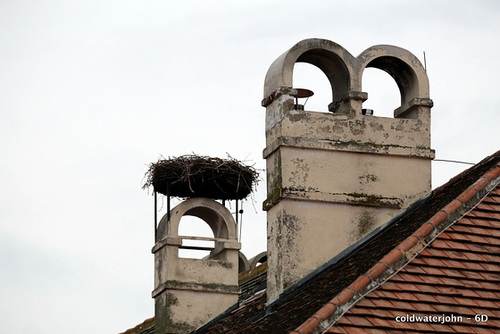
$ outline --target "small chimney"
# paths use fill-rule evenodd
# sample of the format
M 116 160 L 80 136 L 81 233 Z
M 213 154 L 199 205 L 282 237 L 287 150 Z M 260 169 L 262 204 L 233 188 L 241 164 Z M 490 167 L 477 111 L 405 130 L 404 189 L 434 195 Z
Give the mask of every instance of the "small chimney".
M 266 109 L 266 147 L 263 154 L 267 164 L 267 198 L 263 206 L 267 212 L 268 228 L 268 301 L 274 300 L 288 287 L 394 216 L 431 189 L 431 162 L 435 153 L 430 147 L 430 110 L 433 104 L 429 96 L 429 86 L 426 72 L 417 58 L 406 50 L 390 45 L 372 46 L 356 58 L 338 44 L 327 40 L 309 39 L 300 42 L 274 61 L 267 73 L 262 104 Z M 315 112 L 294 108 L 297 91 L 292 84 L 294 65 L 298 61 L 314 65 L 323 71 L 331 83 L 332 103 L 328 106 L 329 112 Z M 369 96 L 361 87 L 363 72 L 366 67 L 374 67 L 389 73 L 397 83 L 401 94 L 401 105 L 394 113 L 394 118 L 373 117 L 372 112 L 362 109 L 362 104 Z
M 199 327 L 237 303 L 240 290 L 238 283 L 238 269 L 249 268 L 249 263 L 245 256 L 239 253 L 241 245 L 238 241 L 238 226 L 232 214 L 224 205 L 226 200 L 235 200 L 238 209 L 238 202 L 250 194 L 258 177 L 258 173 L 253 167 L 245 166 L 235 159 L 223 159 L 190 155 L 161 161 L 151 164 L 144 187 L 154 186 L 155 200 L 155 244 L 152 250 L 155 258 L 155 288 L 152 295 L 155 300 L 155 334 L 188 333 Z M 207 223 L 213 233 L 213 237 L 179 235 L 179 226 L 184 216 L 194 216 Z M 156 217 L 156 192 L 166 195 L 167 211 L 157 226 Z M 209 255 L 201 259 L 181 257 L 178 251 L 182 249 L 209 251 Z M 170 210 L 170 196 L 188 198 Z M 192 245 L 192 242 L 207 242 L 214 246 Z M 236 208 L 236 215 L 240 214 Z
M 191 198 L 181 203 L 171 210 L 171 216 L 165 215 L 158 225 L 157 240 L 152 252 L 155 256 L 155 289 L 152 294 L 155 299 L 155 334 L 188 333 L 207 322 L 237 302 L 240 290 L 238 286 L 238 263 L 239 259 L 238 250 L 242 247 L 237 239 L 236 223 L 228 209 L 221 204 L 209 198 Z M 181 218 L 186 215 L 195 216 L 205 221 L 210 226 L 214 233 L 214 238 L 179 236 L 178 229 Z M 198 240 L 215 241 L 215 246 L 208 257 L 204 259 L 179 258 L 179 249 L 193 247 L 183 246 L 183 240 Z

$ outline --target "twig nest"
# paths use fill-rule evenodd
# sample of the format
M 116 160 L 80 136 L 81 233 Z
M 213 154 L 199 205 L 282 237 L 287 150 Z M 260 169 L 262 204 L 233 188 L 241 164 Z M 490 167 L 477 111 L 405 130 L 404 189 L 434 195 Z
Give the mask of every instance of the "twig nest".
M 247 197 L 252 191 L 257 182 L 258 177 L 258 173 L 253 167 L 244 165 L 239 161 L 235 159 L 224 159 L 193 155 L 186 155 L 175 158 L 164 159 L 150 165 L 149 169 L 146 174 L 146 182 L 142 188 L 148 188 L 152 186 L 155 191 L 161 194 L 185 198 L 194 197 L 205 197 L 215 199 L 242 199 Z

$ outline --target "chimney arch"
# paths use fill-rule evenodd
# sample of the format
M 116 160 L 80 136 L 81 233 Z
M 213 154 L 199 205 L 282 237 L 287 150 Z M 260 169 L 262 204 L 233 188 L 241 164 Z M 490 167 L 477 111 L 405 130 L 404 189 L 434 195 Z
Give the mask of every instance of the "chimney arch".
M 239 273 L 245 272 L 251 269 L 251 267 L 249 261 L 245 255 L 240 251 L 239 253 L 238 272 Z
M 429 80 L 425 69 L 417 57 L 408 51 L 402 48 L 390 45 L 377 45 L 369 48 L 362 52 L 357 58 L 360 63 L 359 82 L 362 83 L 362 76 L 366 68 L 375 68 L 386 72 L 394 79 L 399 89 L 401 97 L 401 106 L 395 110 L 394 117 L 399 118 L 417 118 L 416 114 L 409 111 L 415 106 L 420 105 L 432 107 L 432 102 L 429 96 Z
M 353 76 L 357 69 L 357 63 L 355 58 L 346 50 L 341 46 L 331 41 L 322 39 L 307 39 L 298 43 L 275 60 L 270 67 L 266 75 L 264 87 L 264 98 L 263 105 L 271 102 L 276 94 L 281 90 L 293 89 L 293 72 L 295 63 L 302 62 L 313 65 L 320 69 L 326 76 L 329 82 L 332 96 L 332 102 L 328 108 L 332 111 L 332 107 L 346 96 L 352 90 Z M 289 95 L 293 96 L 293 92 Z
M 378 117 L 394 118 L 394 110 L 400 107 L 401 103 L 401 93 L 394 78 L 384 71 L 373 67 L 367 67 L 363 72 L 362 81 L 363 79 L 363 89 L 368 95 L 368 99 L 362 103 L 362 114 L 366 115 L 370 115 Z
M 249 260 L 250 264 L 250 268 L 252 269 L 259 265 L 259 263 L 262 264 L 266 262 L 267 262 L 267 251 L 265 251 L 258 254 Z
M 206 222 L 213 232 L 214 238 L 227 239 L 232 239 L 237 240 L 236 224 L 232 215 L 226 207 L 214 200 L 209 199 L 207 198 L 197 197 L 195 198 L 191 198 L 181 203 L 172 209 L 170 221 L 168 221 L 168 216 L 164 216 L 159 223 L 157 235 L 157 241 L 166 235 L 175 237 L 179 237 L 179 227 L 182 216 L 194 216 Z

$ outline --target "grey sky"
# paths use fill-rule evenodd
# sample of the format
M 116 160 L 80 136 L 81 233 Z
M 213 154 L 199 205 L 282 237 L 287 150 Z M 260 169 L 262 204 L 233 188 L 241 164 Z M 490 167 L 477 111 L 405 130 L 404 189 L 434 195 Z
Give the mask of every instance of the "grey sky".
M 264 110 L 260 105 L 266 71 L 274 60 L 301 39 L 314 37 L 334 40 L 355 56 L 375 44 L 392 44 L 408 49 L 422 60 L 425 51 L 434 107 L 432 111 L 432 145 L 439 158 L 476 162 L 499 149 L 498 125 L 500 121 L 499 16 L 500 1 L 353 1 L 342 4 L 338 1 L 114 1 L 18 1 L 0 1 L 0 273 L 0 333 L 119 333 L 154 315 L 151 293 L 153 286 L 153 259 L 152 196 L 141 189 L 147 165 L 159 158 L 193 153 L 223 157 L 227 154 L 263 169 Z M 260 210 L 265 193 L 263 180 L 253 201 L 245 202 L 242 243 L 248 258 L 266 249 L 265 216 Z M 388 116 L 398 102 L 397 88 L 387 73 L 368 73 L 364 88 L 372 99 L 366 102 L 377 113 Z M 329 102 L 323 78 L 309 67 L 298 67 L 294 85 L 314 90 L 316 94 L 308 103 L 310 108 L 324 111 Z M 440 185 L 467 166 L 433 162 L 433 187 Z

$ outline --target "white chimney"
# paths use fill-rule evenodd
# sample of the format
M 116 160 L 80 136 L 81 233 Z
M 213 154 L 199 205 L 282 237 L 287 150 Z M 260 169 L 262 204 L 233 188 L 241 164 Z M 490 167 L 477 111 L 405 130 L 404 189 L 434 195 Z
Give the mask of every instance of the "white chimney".
M 428 78 L 422 65 L 414 55 L 403 49 L 388 45 L 372 46 L 356 58 L 335 42 L 319 39 L 308 39 L 298 43 L 274 61 L 266 75 L 263 104 L 266 108 L 266 145 L 264 156 L 267 162 L 267 198 L 264 204 L 268 219 L 268 301 L 274 300 L 288 287 L 336 255 L 370 231 L 388 220 L 431 189 L 431 162 L 435 153 L 430 147 L 430 110 L 433 104 L 429 96 Z M 331 84 L 332 102 L 324 112 L 297 110 L 295 99 L 299 91 L 292 86 L 295 62 L 304 62 L 314 65 L 323 71 Z M 369 96 L 362 88 L 363 71 L 368 67 L 374 67 L 389 73 L 397 83 L 401 94 L 401 105 L 394 113 L 394 118 L 377 117 L 362 111 L 362 104 Z

